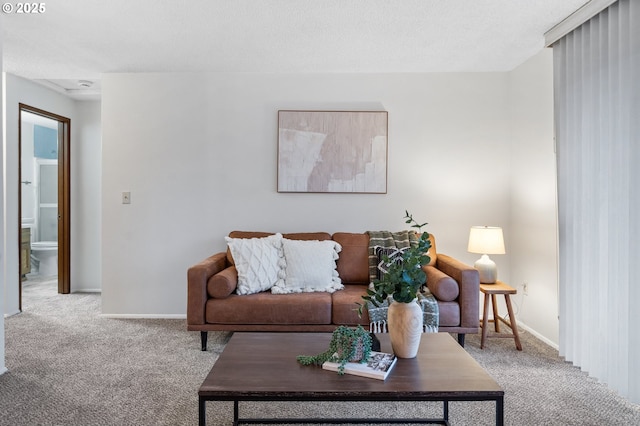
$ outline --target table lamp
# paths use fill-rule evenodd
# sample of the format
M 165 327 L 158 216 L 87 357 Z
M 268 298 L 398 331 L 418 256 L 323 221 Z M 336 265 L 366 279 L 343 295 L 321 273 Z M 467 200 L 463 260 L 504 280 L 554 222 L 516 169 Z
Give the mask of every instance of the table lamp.
M 483 255 L 475 262 L 474 267 L 479 271 L 480 283 L 490 284 L 497 282 L 497 270 L 495 262 L 489 258 L 488 254 L 505 254 L 505 249 L 502 228 L 498 227 L 484 226 L 471 226 L 468 245 L 468 251 L 472 253 L 478 253 Z

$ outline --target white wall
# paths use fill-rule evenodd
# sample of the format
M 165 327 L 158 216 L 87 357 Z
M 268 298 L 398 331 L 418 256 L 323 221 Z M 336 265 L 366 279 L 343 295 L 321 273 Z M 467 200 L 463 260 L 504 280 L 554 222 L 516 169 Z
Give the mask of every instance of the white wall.
M 508 254 L 494 257 L 500 268 L 500 278 L 518 288 L 517 307 L 520 322 L 554 345 L 557 341 L 557 290 L 555 203 L 555 162 L 552 139 L 551 53 L 544 51 L 511 73 L 445 74 L 112 74 L 104 76 L 102 113 L 99 102 L 76 102 L 15 76 L 8 75 L 8 101 L 16 107 L 6 120 L 16 123 L 15 140 L 17 144 L 17 100 L 65 116 L 56 99 L 71 109 L 65 114 L 72 118 L 72 291 L 103 289 L 103 312 L 108 315 L 185 316 L 187 267 L 224 246 L 223 236 L 233 229 L 284 231 L 363 231 L 369 229 L 403 229 L 402 213 L 408 208 L 419 220 L 429 222 L 428 230 L 438 236 L 438 250 L 472 264 L 478 256 L 466 252 L 469 225 L 483 224 L 504 226 Z M 276 189 L 277 109 L 383 109 L 389 111 L 389 175 L 387 195 L 311 194 L 277 194 Z M 17 285 L 6 285 L 5 312 L 17 309 Z M 7 249 L 5 277 L 17 276 L 17 253 Z M 132 205 L 121 205 L 121 191 L 132 191 Z M 8 189 L 17 188 L 17 178 L 8 167 Z M 8 144 L 7 156 L 17 155 L 17 145 Z M 520 284 L 529 281 L 529 295 L 524 297 Z M 100 130 L 105 144 L 101 153 Z
M 477 256 L 466 252 L 469 226 L 482 223 L 504 226 L 508 255 L 494 257 L 500 267 L 500 278 L 518 287 L 523 280 L 529 281 L 529 297 L 519 296 L 519 321 L 553 344 L 557 341 L 557 314 L 555 234 L 555 161 L 552 150 L 551 58 L 549 52 L 543 52 L 512 72 L 501 74 L 337 74 L 333 75 L 211 74 L 105 74 L 102 113 L 104 147 L 100 164 L 100 105 L 96 102 L 71 102 L 72 122 L 72 290 L 103 288 L 103 313 L 110 315 L 184 316 L 186 301 L 186 268 L 206 256 L 224 248 L 223 236 L 233 229 L 284 231 L 363 231 L 369 229 L 403 229 L 402 213 L 408 208 L 419 220 L 429 222 L 428 230 L 438 236 L 438 249 L 472 264 Z M 276 118 L 278 109 L 383 109 L 389 111 L 389 179 L 387 195 L 311 194 L 277 194 L 276 189 Z M 62 115 L 67 99 L 33 83 L 8 75 L 8 101 L 15 114 L 6 118 L 16 126 L 14 139 L 8 138 L 7 158 L 17 157 L 17 100 Z M 17 250 L 10 245 L 3 275 L 17 277 Z M 10 313 L 17 296 L 7 284 L 5 305 Z M 122 191 L 132 191 L 132 205 L 120 205 Z M 9 165 L 7 183 L 9 192 L 18 185 Z M 101 198 L 99 172 L 103 175 Z
M 10 74 L 6 74 L 6 105 L 5 176 L 6 182 L 5 203 L 5 255 L 3 259 L 5 296 L 4 303 L 4 313 L 10 315 L 18 312 L 19 274 L 18 229 L 19 225 L 18 210 L 18 187 L 19 183 L 18 168 L 19 161 L 18 142 L 18 128 L 19 102 L 66 117 L 71 119 L 71 158 L 72 180 L 71 205 L 71 233 L 72 237 L 71 262 L 71 291 L 100 288 L 99 252 L 94 255 L 85 255 L 85 250 L 81 245 L 83 241 L 91 240 L 94 248 L 99 237 L 99 225 L 97 220 L 80 220 L 83 214 L 99 213 L 99 206 L 83 208 L 83 202 L 92 203 L 83 197 L 93 192 L 93 197 L 99 202 L 99 163 L 98 159 L 100 142 L 99 134 L 100 130 L 99 104 L 89 102 L 85 112 L 84 102 L 79 102 L 32 82 Z M 81 155 L 88 150 L 88 162 L 93 165 L 93 169 L 84 166 Z M 87 270 L 93 270 L 93 277 L 87 277 Z M 87 123 L 80 124 L 83 118 L 87 118 Z M 76 174 L 81 169 L 83 176 Z
M 558 302 L 556 164 L 554 147 L 553 108 L 553 76 L 552 49 L 545 49 L 509 74 L 509 90 L 512 149 L 510 200 L 511 213 L 509 226 L 508 249 L 510 253 L 511 285 L 519 290 L 516 299 L 518 320 L 541 338 L 557 348 L 559 340 Z M 528 282 L 528 294 L 524 295 L 522 284 Z
M 77 119 L 76 132 L 72 136 L 72 144 L 71 157 L 72 164 L 71 175 L 71 225 L 72 229 L 71 240 L 71 288 L 72 292 L 83 291 L 101 291 L 101 179 L 101 136 L 102 138 L 101 101 L 78 101 L 76 105 L 76 115 Z
M 476 224 L 509 225 L 509 159 L 510 133 L 507 73 L 460 74 L 178 74 L 107 74 L 103 76 L 102 251 L 103 314 L 112 315 L 184 316 L 186 309 L 186 268 L 213 253 L 224 249 L 224 236 L 234 229 L 274 231 L 352 231 L 405 229 L 403 215 L 406 208 L 420 221 L 429 221 L 428 230 L 438 237 L 438 250 L 472 263 L 477 256 L 466 252 L 469 226 Z M 339 194 L 282 194 L 276 193 L 277 109 L 383 109 L 389 111 L 388 195 Z M 501 261 L 501 277 L 508 279 L 508 254 Z M 131 190 L 131 205 L 121 205 L 121 192 Z

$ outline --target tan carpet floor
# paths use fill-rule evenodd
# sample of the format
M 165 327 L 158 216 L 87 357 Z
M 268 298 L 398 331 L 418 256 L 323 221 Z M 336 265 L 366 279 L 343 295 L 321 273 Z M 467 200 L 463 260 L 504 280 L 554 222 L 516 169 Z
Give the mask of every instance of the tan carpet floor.
M 132 319 L 108 319 L 100 316 L 100 295 L 85 293 L 58 296 L 54 283 L 25 284 L 23 313 L 5 319 L 7 372 L 0 377 L 0 425 L 197 425 L 197 389 L 229 339 L 230 333 L 209 333 L 208 352 L 199 350 L 199 333 L 186 331 L 186 320 Z M 492 339 L 484 350 L 479 350 L 479 335 L 467 336 L 466 349 L 496 380 L 505 390 L 505 420 L 507 425 L 640 425 L 640 407 L 627 402 L 606 387 L 560 358 L 555 350 L 527 333 L 522 333 L 523 352 L 516 351 L 512 339 Z M 278 403 L 241 403 L 241 411 L 248 416 L 325 416 L 329 413 L 339 417 L 395 416 L 400 417 L 438 417 L 441 404 L 393 403 Z M 457 402 L 450 405 L 451 425 L 494 425 L 494 404 L 490 402 Z M 208 425 L 231 425 L 233 412 L 232 402 L 207 403 Z

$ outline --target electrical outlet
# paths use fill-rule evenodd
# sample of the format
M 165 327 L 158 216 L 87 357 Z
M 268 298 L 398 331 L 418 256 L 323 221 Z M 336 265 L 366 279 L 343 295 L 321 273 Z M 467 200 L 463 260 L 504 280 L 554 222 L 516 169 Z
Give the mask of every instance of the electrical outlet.
M 122 192 L 122 204 L 130 204 L 131 202 L 131 193 L 129 192 Z
M 525 296 L 528 295 L 528 282 L 525 281 L 523 284 L 523 293 Z

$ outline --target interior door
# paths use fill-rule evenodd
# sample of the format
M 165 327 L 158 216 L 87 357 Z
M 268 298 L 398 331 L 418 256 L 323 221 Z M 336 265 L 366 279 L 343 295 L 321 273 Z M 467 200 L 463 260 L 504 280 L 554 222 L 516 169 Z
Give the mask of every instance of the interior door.
M 29 113 L 57 121 L 58 149 L 57 167 L 52 167 L 43 161 L 38 170 L 50 178 L 45 180 L 50 184 L 56 182 L 57 200 L 53 201 L 53 197 L 44 194 L 45 199 L 40 199 L 41 204 L 36 214 L 51 216 L 56 220 L 51 223 L 57 223 L 57 229 L 41 229 L 37 232 L 46 233 L 40 236 L 47 240 L 52 240 L 57 233 L 58 251 L 58 292 L 64 294 L 70 293 L 70 119 L 47 111 L 24 104 L 19 104 L 19 152 L 22 160 L 22 127 L 23 113 Z M 19 210 L 19 218 L 22 218 L 22 178 L 18 191 L 19 201 L 18 206 Z M 22 309 L 22 281 L 18 280 L 20 284 L 19 308 Z M 22 177 L 22 161 L 19 161 L 19 172 Z M 17 224 L 22 229 L 22 223 Z M 51 195 L 51 190 L 46 192 Z M 41 195 L 45 191 L 40 191 Z

